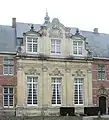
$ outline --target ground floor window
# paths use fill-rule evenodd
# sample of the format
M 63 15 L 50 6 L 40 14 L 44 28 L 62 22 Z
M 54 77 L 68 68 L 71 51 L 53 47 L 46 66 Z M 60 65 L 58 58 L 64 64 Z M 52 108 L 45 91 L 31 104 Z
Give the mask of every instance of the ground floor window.
M 14 105 L 14 91 L 13 87 L 4 87 L 3 92 L 3 106 L 6 107 L 13 107 Z
M 27 78 L 27 104 L 30 105 L 37 105 L 37 80 L 38 78 L 37 77 L 29 76 Z
M 61 105 L 61 82 L 62 78 L 54 77 L 51 78 L 52 94 L 52 102 L 51 100 L 52 104 L 53 105 Z
M 83 104 L 83 78 L 75 78 L 74 81 L 75 90 L 74 93 L 74 104 L 79 105 Z

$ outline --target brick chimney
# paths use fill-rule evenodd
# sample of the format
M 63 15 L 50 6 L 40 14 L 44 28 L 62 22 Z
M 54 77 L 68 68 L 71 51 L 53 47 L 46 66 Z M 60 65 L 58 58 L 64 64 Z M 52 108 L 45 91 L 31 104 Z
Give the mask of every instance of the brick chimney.
M 98 28 L 94 28 L 93 32 L 96 34 L 98 34 Z
M 12 28 L 16 28 L 16 18 L 12 18 Z

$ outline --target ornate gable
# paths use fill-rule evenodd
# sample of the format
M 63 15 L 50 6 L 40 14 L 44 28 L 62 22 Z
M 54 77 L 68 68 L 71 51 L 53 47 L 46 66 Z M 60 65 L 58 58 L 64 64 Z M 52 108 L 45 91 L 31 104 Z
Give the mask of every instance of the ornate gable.
M 48 75 L 53 76 L 63 76 L 63 75 L 59 69 L 57 68 L 56 68 Z
M 60 25 L 61 25 L 58 19 L 56 18 L 55 17 L 52 21 L 51 26 L 49 30 L 49 37 L 54 38 L 63 38 L 63 33 L 61 29 L 60 30 Z
M 27 72 L 24 73 L 27 75 L 40 75 L 40 73 L 33 67 L 29 69 L 28 68 Z
M 86 75 L 83 73 L 84 72 L 79 69 L 73 74 L 72 75 L 72 76 L 79 77 L 84 77 Z

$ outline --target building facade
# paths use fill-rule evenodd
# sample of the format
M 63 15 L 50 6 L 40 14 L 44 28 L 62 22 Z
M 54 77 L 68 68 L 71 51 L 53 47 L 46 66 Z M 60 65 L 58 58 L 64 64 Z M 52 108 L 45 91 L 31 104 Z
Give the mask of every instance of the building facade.
M 72 107 L 75 108 L 75 113 L 84 113 L 84 107 L 91 106 L 93 106 L 92 101 L 92 74 L 91 70 L 92 60 L 89 54 L 88 47 L 87 48 L 88 43 L 86 38 L 79 33 L 78 28 L 76 31 L 74 35 L 69 32 L 59 21 L 57 18 L 54 18 L 51 23 L 50 23 L 46 26 L 44 25 L 43 24 L 38 32 L 35 30 L 34 25 L 31 25 L 31 26 L 30 30 L 24 33 L 23 34 L 23 43 L 21 47 L 20 45 L 20 50 L 17 54 L 17 63 L 18 67 L 17 72 L 17 114 L 18 116 L 22 114 L 29 115 L 40 115 L 43 113 L 46 115 L 60 115 L 60 108 L 63 107 L 68 108 Z
M 16 18 L 12 18 L 12 26 L 0 26 L 0 108 L 1 112 L 0 113 L 5 114 L 5 112 L 17 115 L 17 116 L 28 115 L 60 115 L 64 110 L 64 115 L 73 115 L 72 110 L 75 113 L 84 113 L 86 108 L 93 108 L 98 107 L 103 114 L 105 114 L 108 112 L 109 100 L 108 95 L 109 65 L 109 42 L 108 44 L 109 35 L 107 34 L 99 33 L 96 27 L 93 32 L 80 30 L 78 28 L 74 28 L 66 27 L 60 22 L 58 18 L 54 18 L 51 23 L 47 12 L 46 14 L 44 24 L 38 24 L 22 23 L 16 22 Z

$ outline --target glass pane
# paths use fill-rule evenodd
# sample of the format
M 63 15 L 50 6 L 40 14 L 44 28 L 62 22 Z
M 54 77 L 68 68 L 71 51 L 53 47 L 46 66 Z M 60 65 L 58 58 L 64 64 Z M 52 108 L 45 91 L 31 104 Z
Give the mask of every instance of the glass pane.
M 8 88 L 4 88 L 4 94 L 8 94 Z
M 8 106 L 8 95 L 4 95 L 4 106 Z
M 37 44 L 33 44 L 33 52 L 37 52 Z
M 13 106 L 13 95 L 9 95 L 9 106 Z
M 27 40 L 27 42 L 32 42 L 32 38 L 28 37 Z
M 32 43 L 27 43 L 27 50 L 28 52 L 32 52 Z
M 83 46 L 83 42 L 82 41 L 78 41 L 78 46 Z
M 8 65 L 4 65 L 4 74 L 8 74 Z
M 9 88 L 9 94 L 13 94 L 13 88 Z
M 37 43 L 37 38 L 33 38 L 33 43 Z

